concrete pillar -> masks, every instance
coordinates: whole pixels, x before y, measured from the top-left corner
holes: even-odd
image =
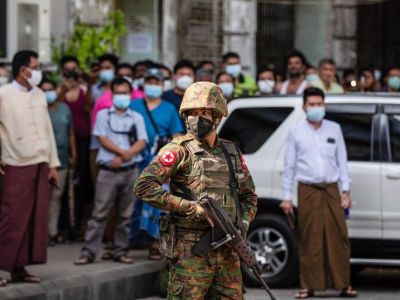
[[[166,65],[172,69],[177,60],[177,20],[178,16],[177,15],[178,9],[176,0],[164,0],[162,6],[162,18],[161,31],[162,29],[161,38],[161,43],[160,60]]]
[[[224,5],[224,27],[223,52],[230,51],[237,52],[240,56],[244,73],[255,76],[256,70],[256,40],[257,18],[257,2],[254,0],[225,0]]]

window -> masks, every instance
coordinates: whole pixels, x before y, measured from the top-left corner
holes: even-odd
[[[268,139],[293,110],[291,107],[258,107],[256,108],[243,108],[235,110],[229,117],[225,123],[219,134],[220,137],[236,143],[244,154],[250,154],[256,152]]]
[[[346,113],[338,112],[333,112],[328,108],[326,116],[326,119],[334,121],[340,124],[344,137],[349,161],[372,161],[371,144],[372,122],[373,118],[373,114],[369,114],[352,112],[348,110]]]
[[[400,115],[389,115],[389,126],[390,140],[390,144],[392,159],[393,162],[400,162]]]

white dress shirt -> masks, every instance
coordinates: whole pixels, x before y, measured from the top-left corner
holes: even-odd
[[[316,130],[306,119],[290,130],[287,140],[287,145],[284,162],[283,185],[284,200],[292,199],[293,178],[302,183],[329,183],[340,182],[342,191],[348,191],[350,187],[350,180],[348,175],[347,162],[347,152],[342,132],[340,126],[335,122],[327,120],[323,120],[320,127]]]

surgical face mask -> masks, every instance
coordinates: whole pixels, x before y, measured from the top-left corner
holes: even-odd
[[[225,97],[231,97],[233,93],[234,89],[234,87],[233,83],[229,82],[223,82],[219,84],[219,85]]]
[[[236,78],[240,75],[241,71],[241,65],[239,64],[235,64],[233,65],[229,65],[225,66],[225,71],[229,74],[235,78]]]
[[[204,138],[212,131],[214,127],[214,123],[210,120],[206,118],[199,116],[195,116],[197,117],[188,117],[187,121],[188,123],[188,128],[194,136],[195,135],[198,139],[202,139]]]
[[[140,78],[134,79],[133,81],[133,85],[134,89],[138,89],[143,86],[144,82],[144,77],[142,77]]]
[[[57,98],[57,94],[56,91],[52,90],[53,91],[46,91],[45,94],[48,104],[51,104],[55,102]]]
[[[163,90],[165,91],[172,90],[174,87],[173,82],[171,80],[167,79],[168,80],[164,80],[163,85]]]
[[[308,76],[307,74],[305,78],[306,80],[306,81],[310,83],[319,79],[319,76],[316,74],[308,74]]]
[[[194,81],[193,78],[187,75],[186,75],[179,77],[176,81],[176,86],[181,90],[186,90],[193,82]]]
[[[128,108],[130,104],[131,100],[131,96],[127,94],[117,94],[113,95],[113,103],[115,108],[124,110]]]
[[[312,122],[318,122],[322,120],[324,118],[325,114],[325,108],[323,107],[308,107],[306,111],[307,119]]]
[[[110,69],[106,69],[108,70],[101,70],[99,75],[100,81],[104,82],[105,83],[111,82],[115,77],[115,73],[114,70]]]
[[[31,77],[26,79],[32,88],[33,88],[39,85],[42,80],[42,72],[41,70],[37,70],[31,69],[29,67],[29,69],[31,73]]]
[[[0,76],[0,86],[2,86],[8,83],[8,77],[4,76]]]
[[[388,86],[392,89],[398,90],[400,87],[400,77],[398,76],[390,76],[388,80]]]
[[[261,93],[263,93],[267,94],[272,93],[275,85],[275,81],[273,80],[259,80],[257,83],[259,89]]]
[[[151,99],[159,98],[162,95],[163,91],[163,87],[159,85],[145,84],[144,87],[144,92],[147,97]]]

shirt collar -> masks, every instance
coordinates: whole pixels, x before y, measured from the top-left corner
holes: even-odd
[[[131,112],[129,108],[122,114],[117,115],[119,116],[131,116]],[[111,113],[115,113],[116,115],[116,108],[113,106],[112,105],[109,109],[110,114]]]
[[[17,90],[24,92],[32,93],[36,92],[36,88],[34,87],[29,90],[25,87],[19,83],[15,80],[14,81],[13,79],[12,84]]]

